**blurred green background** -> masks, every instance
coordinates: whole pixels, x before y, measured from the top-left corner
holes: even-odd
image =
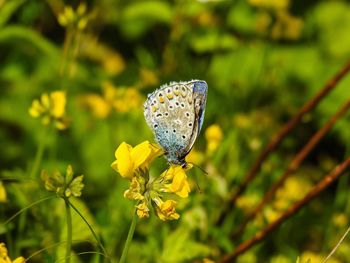
[[[231,251],[240,243],[271,222],[291,204],[300,199],[334,166],[348,156],[350,143],[349,114],[342,118],[309,156],[299,170],[289,178],[274,200],[246,229],[242,238],[230,240],[230,234],[282,173],[293,156],[340,106],[350,98],[350,77],[346,77],[292,133],[264,164],[262,170],[221,223],[216,224],[224,205],[270,137],[343,66],[350,56],[350,1],[311,1],[293,0],[139,1],[98,0],[88,2],[51,0],[0,0],[0,170],[2,181],[0,185],[0,215],[2,223],[21,209],[48,195],[38,175],[34,181],[27,178],[39,145],[44,139],[46,144],[40,169],[64,171],[69,163],[77,174],[84,174],[83,197],[72,201],[99,234],[114,259],[120,257],[133,212],[133,203],[122,196],[129,184],[110,168],[115,150],[122,141],[135,145],[145,140],[154,141],[153,136],[144,119],[142,105],[147,95],[162,84],[172,81],[202,79],[208,83],[209,89],[204,127],[189,158],[209,173],[204,175],[199,169],[191,169],[192,192],[189,198],[179,201],[178,208],[181,217],[178,221],[162,222],[152,214],[149,219],[139,221],[127,262],[203,262],[205,258],[214,260]],[[302,261],[321,262],[348,227],[350,207],[348,191],[349,179],[345,176],[261,243],[239,257],[237,262],[296,262],[298,255]],[[28,262],[53,262],[64,257],[64,246],[50,246],[65,239],[64,201],[52,199],[30,208],[9,223],[0,227],[0,241],[6,243],[11,257],[29,256],[43,248],[47,248]],[[67,93],[67,114],[70,124],[68,129],[62,131],[52,130],[45,135],[40,120],[31,118],[28,111],[33,99],[39,98],[42,93],[63,90]],[[74,252],[98,251],[93,238],[84,222],[73,212],[73,239],[86,241],[73,243]],[[350,262],[350,242],[346,239],[331,262]],[[74,256],[74,262],[98,262],[96,254]],[[160,160],[152,168],[152,173],[159,174],[166,168],[166,160]],[[195,189],[197,184],[201,187],[201,193]]]

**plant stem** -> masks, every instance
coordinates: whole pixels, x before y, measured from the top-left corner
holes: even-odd
[[[136,211],[135,209],[135,211],[132,220],[129,230],[128,234],[123,251],[121,257],[119,261],[119,263],[124,263],[126,259],[127,254],[132,240],[136,226],[138,217]]]
[[[109,256],[107,252],[97,235],[90,224],[88,222],[76,207],[68,200],[69,204],[75,211],[82,219],[86,224],[90,230],[95,239],[98,244],[101,251],[103,252],[100,254],[109,259]]]
[[[66,250],[65,261],[66,263],[70,263],[71,254],[72,236],[72,219],[70,207],[69,200],[66,198],[64,198],[66,210],[67,231],[67,233]]]
[[[46,144],[46,128],[43,129],[43,135],[42,133],[41,139],[39,143],[39,145],[36,153],[35,158],[33,165],[31,169],[30,176],[30,178],[34,178],[38,172],[39,167],[42,160],[42,159]]]

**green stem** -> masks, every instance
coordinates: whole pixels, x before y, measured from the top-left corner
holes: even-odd
[[[34,178],[35,176],[38,172],[39,167],[42,160],[43,154],[45,149],[46,137],[46,128],[44,128],[43,133],[40,140],[38,148],[36,153],[35,158],[30,174],[30,178]]]
[[[70,263],[71,255],[72,237],[72,219],[70,207],[69,200],[66,198],[64,198],[66,210],[67,231],[67,237],[66,250],[65,261],[66,263]]]
[[[68,200],[69,203],[71,207],[82,219],[86,224],[90,230],[95,239],[99,246],[101,251],[103,252],[100,254],[108,258],[109,260],[109,256],[106,250],[102,244],[100,240],[90,224],[88,222],[76,207]]]
[[[127,254],[132,240],[135,230],[137,222],[138,217],[136,211],[135,209],[135,211],[132,220],[129,230],[128,234],[123,251],[121,257],[119,261],[119,263],[124,263],[126,259]]]

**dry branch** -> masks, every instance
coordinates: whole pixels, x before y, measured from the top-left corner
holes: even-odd
[[[282,186],[288,177],[296,171],[304,160],[312,150],[325,135],[335,124],[348,110],[350,107],[350,99],[329,119],[323,127],[319,129],[307,143],[295,156],[288,166],[286,170],[276,183],[272,185],[268,191],[265,194],[263,198],[259,203],[253,210],[244,220],[237,229],[237,230],[232,236],[234,237],[242,233],[244,229],[248,222],[255,218],[261,210],[272,198],[275,194],[278,189]]]
[[[255,178],[257,174],[260,170],[262,164],[273,151],[278,147],[281,142],[286,136],[301,120],[306,114],[315,108],[318,104],[327,94],[334,89],[339,81],[349,72],[350,68],[350,61],[348,61],[339,72],[330,79],[327,83],[316,95],[303,105],[296,115],[285,124],[270,141],[266,147],[262,151],[251,168],[246,174],[243,180],[239,186],[236,192],[234,192],[230,199],[229,204],[223,211],[218,220],[218,225],[222,222],[228,212],[230,208],[230,205],[234,205],[237,199],[245,190],[250,182]]]
[[[328,174],[324,178],[324,179],[314,186],[304,198],[288,208],[279,218],[270,224],[265,228],[256,234],[250,239],[242,243],[232,252],[226,255],[219,261],[220,263],[233,262],[233,260],[259,242],[278,227],[291,216],[297,213],[301,208],[312,200],[328,187],[344,173],[346,169],[350,167],[350,156],[346,160],[336,167]]]

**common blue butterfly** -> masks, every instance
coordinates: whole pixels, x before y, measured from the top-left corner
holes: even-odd
[[[186,167],[187,165],[185,158],[192,148],[197,137],[201,129],[203,123],[208,87],[206,82],[201,80],[192,80],[185,82],[173,82],[168,85],[163,85],[152,93],[148,95],[146,102],[144,104],[144,115],[147,123],[153,132],[156,140],[164,150],[168,162],[174,164]]]

